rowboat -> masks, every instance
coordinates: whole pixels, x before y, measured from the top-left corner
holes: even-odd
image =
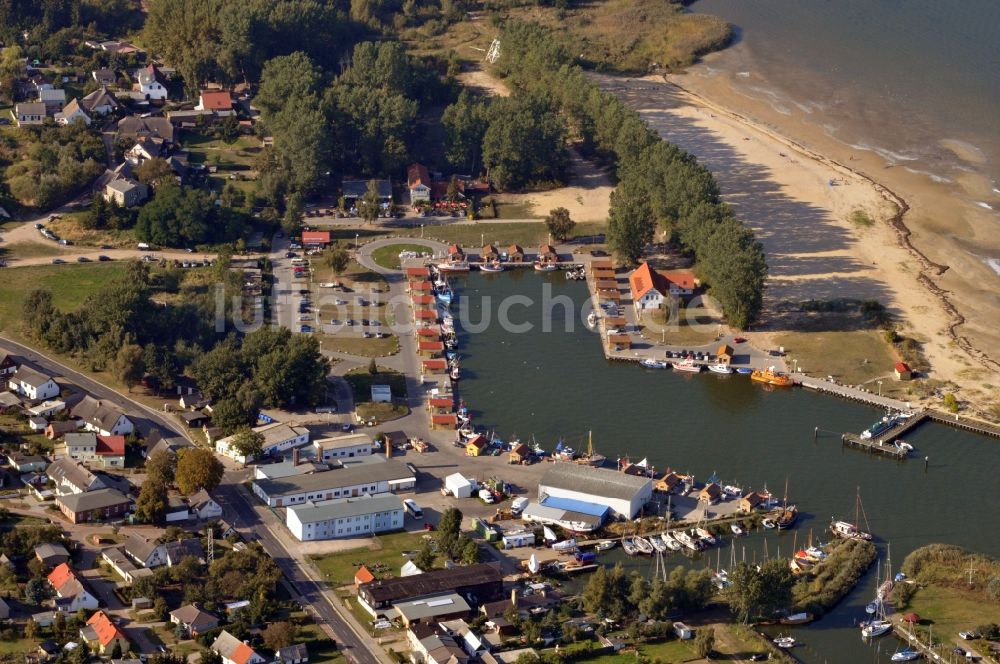
[[[654,552],[654,548],[652,544],[646,539],[640,536],[636,536],[634,539],[635,544],[641,553],[646,555],[650,555]]]

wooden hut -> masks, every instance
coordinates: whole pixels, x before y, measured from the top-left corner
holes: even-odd
[[[418,342],[418,354],[430,357],[434,357],[444,353],[445,344],[439,340],[423,340]]]
[[[549,244],[544,244],[539,247],[538,256],[538,262],[543,263],[557,263],[559,259],[558,255],[553,246]]]
[[[627,335],[613,335],[608,338],[610,346],[616,350],[627,350],[631,348],[631,338]]]
[[[433,284],[429,281],[426,280],[422,281],[413,281],[409,282],[409,289],[411,292],[426,293],[430,293],[433,289]]]
[[[733,348],[726,344],[722,344],[716,351],[716,361],[720,364],[727,365],[727,366],[731,364],[733,355]]]
[[[507,260],[511,263],[523,263],[525,256],[523,249],[518,244],[512,244],[507,249]]]
[[[413,293],[411,296],[411,301],[415,307],[431,307],[435,305],[436,301],[433,295],[424,293]]]
[[[485,436],[478,435],[466,442],[466,455],[475,457],[484,455],[489,445],[489,443]]]
[[[453,244],[448,247],[448,259],[452,262],[456,262],[465,260],[465,256],[464,252],[460,246],[456,244]]]
[[[698,494],[698,500],[703,503],[710,504],[716,503],[722,497],[722,491],[720,486],[714,482],[706,485]]]
[[[429,267],[423,266],[421,267],[410,267],[405,269],[405,274],[408,279],[415,280],[426,280],[430,275]]]
[[[426,359],[422,361],[421,366],[422,373],[426,374],[431,373],[442,373],[446,372],[448,368],[447,361],[443,359]]]
[[[512,449],[509,454],[509,462],[513,464],[521,464],[526,462],[532,450],[524,443],[520,443]]]
[[[448,429],[453,430],[457,428],[458,422],[457,415],[452,413],[448,414],[433,414],[431,417],[431,427],[434,429]]]
[[[487,244],[482,247],[481,254],[481,262],[491,262],[499,259],[499,254],[495,246],[491,244]]]
[[[451,412],[454,408],[454,400],[449,397],[442,397],[431,397],[428,401],[428,407],[432,410],[439,413],[444,413]]]

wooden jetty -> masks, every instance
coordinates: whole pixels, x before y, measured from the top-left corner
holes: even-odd
[[[842,434],[842,440],[843,444],[873,453],[881,454],[897,459],[905,459],[909,452],[897,448],[892,442],[902,437],[928,421],[939,423],[977,434],[1000,438],[1000,428],[989,424],[963,419],[933,410],[924,410],[914,414],[901,425],[893,428],[880,436],[865,439],[858,435],[850,432]]]
[[[907,451],[899,449],[891,444],[886,444],[877,439],[863,439],[859,435],[851,433],[843,433],[841,442],[845,445],[858,448],[871,453],[881,454],[896,459],[902,460],[908,455]]]

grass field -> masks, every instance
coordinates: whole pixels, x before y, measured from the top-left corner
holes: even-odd
[[[798,368],[810,375],[821,377],[831,375],[843,384],[856,385],[882,377],[890,375],[897,358],[878,330],[854,330],[840,331],[830,331],[790,332],[774,335],[774,346],[784,346],[787,355],[785,359],[789,367],[795,366],[793,360],[798,360]],[[883,384],[883,393],[888,393],[899,385],[893,380],[886,380]]]
[[[358,415],[366,420],[374,420],[377,424],[404,416],[409,413],[409,409],[404,403],[407,393],[405,378],[404,374],[382,367],[378,367],[379,373],[373,376],[368,372],[368,367],[352,369],[345,376],[345,380],[351,385]],[[371,388],[372,384],[386,384],[390,386],[395,403],[371,403]]]
[[[88,263],[80,264],[30,266],[16,268],[8,268],[3,271],[3,282],[0,286],[0,329],[15,332],[22,313],[22,304],[28,293],[35,288],[43,288],[52,291],[54,305],[61,310],[67,312],[75,310],[85,298],[97,291],[103,285],[123,272],[124,266],[120,263]]]
[[[59,219],[50,221],[46,225],[60,237],[71,241],[77,245],[95,247],[106,244],[118,248],[135,248],[136,240],[133,230],[89,229],[83,227],[80,223],[80,218],[87,212],[75,212],[65,214]]]
[[[381,339],[372,337],[367,339],[359,336],[346,336],[347,332],[335,335],[329,335],[325,334],[321,336],[321,348],[325,351],[342,353],[364,357],[385,357],[399,353],[399,340],[394,334]]]
[[[28,241],[16,242],[3,247],[5,257],[10,258],[26,258],[49,257],[59,256],[69,251],[55,242],[46,240],[44,241]]]
[[[410,533],[403,532],[376,536],[369,542],[357,548],[337,553],[311,557],[313,562],[327,582],[335,587],[351,583],[359,566],[363,564],[379,578],[398,577],[400,567],[408,560],[402,555],[404,551],[417,551],[422,547],[424,532]]]
[[[259,140],[251,137],[241,136],[230,144],[206,134],[201,134],[194,132],[185,133],[184,147],[189,150],[189,159],[191,163],[204,164],[211,166],[217,166],[220,171],[246,171],[250,169],[262,149]]]
[[[419,254],[432,253],[429,247],[421,245],[401,243],[388,245],[378,248],[372,252],[371,257],[376,264],[384,268],[398,270],[401,266],[399,254],[405,251],[415,252]]]
[[[376,403],[369,402],[356,404],[356,412],[358,416],[367,422],[377,425],[403,417],[409,414],[410,410],[408,406],[404,404],[394,403]]]
[[[657,661],[667,664],[685,662],[698,659],[690,641],[668,640],[656,643],[642,644],[637,649],[644,661]],[[587,664],[618,664],[631,658],[638,662],[635,652],[602,655],[580,658],[572,661]]]
[[[683,309],[678,312],[678,320],[666,323],[666,313],[662,311],[655,311],[643,315],[641,333],[644,338],[661,343],[687,345],[701,345],[706,344],[716,339],[717,326],[723,322],[722,318],[703,307],[691,307]]]
[[[915,611],[922,619],[920,625],[925,632],[929,625],[933,624],[935,637],[950,642],[960,631],[971,630],[980,625],[990,623],[1000,623],[1000,608],[995,605],[991,607],[979,597],[967,595],[961,591],[952,588],[935,586],[927,586],[918,590],[910,600],[906,611]]]

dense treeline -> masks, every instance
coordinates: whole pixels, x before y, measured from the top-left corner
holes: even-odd
[[[47,39],[65,30],[85,28],[92,32],[100,32],[106,34],[120,34],[141,25],[141,16],[133,0],[5,0],[0,3],[0,41],[11,43],[19,41],[22,31],[29,31],[31,39]]]
[[[0,139],[0,167],[4,167],[5,186],[11,198],[19,205],[47,209],[62,204],[86,188],[104,169],[104,147],[100,138],[78,123],[62,127],[33,127],[23,130],[20,142],[12,135],[4,134]]]
[[[620,564],[610,568],[600,566],[589,578],[581,599],[582,608],[589,614],[618,621],[624,620],[631,621],[641,615],[654,620],[665,620],[678,612],[698,611],[706,606],[714,594],[712,582],[712,571],[708,569],[686,570],[679,565],[665,578],[656,577],[650,582],[637,573],[628,574]]]
[[[635,265],[658,229],[682,250],[692,253],[697,261],[696,271],[722,306],[729,324],[745,329],[759,315],[767,269],[762,246],[721,200],[714,178],[693,156],[666,142],[649,129],[636,112],[628,108],[614,95],[600,90],[574,65],[570,48],[556,33],[536,24],[510,20],[503,28],[504,48],[495,68],[519,94],[543,95],[560,111],[571,137],[585,154],[614,167],[619,184],[612,198],[607,238],[610,247],[625,264]]]
[[[417,129],[417,119],[422,107],[454,98],[454,84],[443,79],[435,62],[411,58],[397,42],[363,42],[355,46],[351,54],[351,66],[335,77],[303,51],[271,59],[264,66],[255,102],[261,110],[261,122],[274,137],[274,149],[265,151],[258,161],[260,195],[277,207],[291,191],[308,192],[316,188],[328,171],[368,177],[399,176],[412,157],[411,148]]]
[[[860,579],[876,559],[877,553],[875,545],[870,542],[854,540],[844,540],[836,543],[836,547],[814,572],[799,576],[792,590],[794,608],[798,611],[807,611],[819,616],[829,610],[854,589]]]
[[[177,247],[191,247],[204,243],[230,241],[240,237],[247,225],[246,215],[235,208],[215,206],[212,193],[199,189],[184,188],[171,179],[158,186],[152,199],[139,210],[135,224],[136,239],[162,246]]]

